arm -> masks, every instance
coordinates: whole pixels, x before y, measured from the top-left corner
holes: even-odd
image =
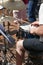
[[[43,36],[43,25],[41,25],[37,27],[31,29],[30,32],[32,34],[37,34],[35,35]]]

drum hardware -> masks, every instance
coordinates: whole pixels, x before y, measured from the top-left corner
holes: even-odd
[[[2,57],[2,65],[8,65],[9,61],[8,62],[6,55],[8,50],[9,52],[10,50],[11,55],[12,54],[11,58],[14,58],[12,57],[16,58],[12,52],[7,46],[7,44],[6,46],[7,40],[10,44],[14,45],[16,42],[14,38],[12,37],[10,37],[12,36],[7,33],[6,32],[4,29],[4,28],[0,23],[0,33],[3,35],[4,39],[4,47],[2,49],[3,54]],[[10,64],[9,63],[9,65],[10,65]]]

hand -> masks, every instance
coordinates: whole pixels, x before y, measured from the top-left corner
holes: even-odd
[[[31,34],[35,34],[35,32],[37,28],[38,27],[32,26],[31,25],[30,32]]]
[[[39,26],[39,21],[36,21],[31,24],[33,26],[37,26],[35,27]]]

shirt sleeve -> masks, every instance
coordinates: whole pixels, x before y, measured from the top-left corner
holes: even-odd
[[[39,24],[43,24],[43,2],[40,6],[39,13]]]

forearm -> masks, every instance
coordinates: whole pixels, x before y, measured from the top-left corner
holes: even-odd
[[[43,26],[40,26],[36,28],[33,32],[35,34],[41,36],[43,36]]]

